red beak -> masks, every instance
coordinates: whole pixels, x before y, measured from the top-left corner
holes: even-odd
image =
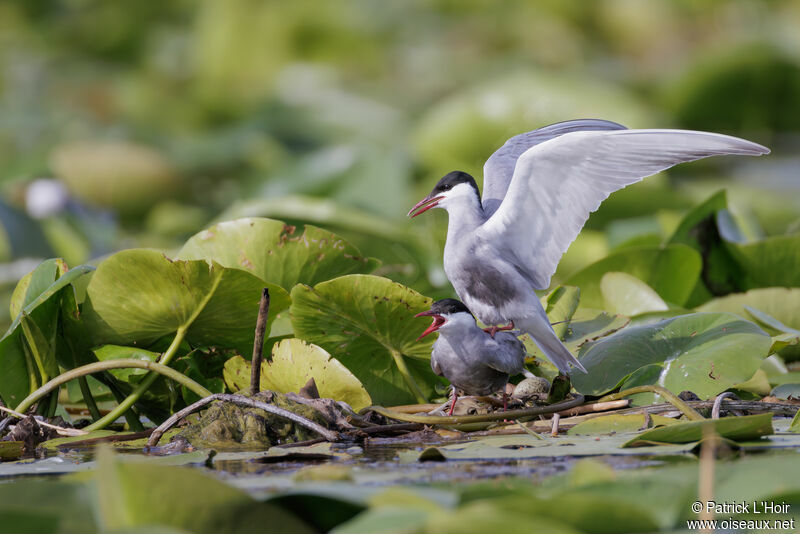
[[[409,217],[413,218],[438,205],[438,201],[444,198],[443,196],[432,197],[428,196],[415,205],[407,214]]]
[[[415,317],[428,316],[432,316],[433,320],[432,324],[416,339],[419,340],[428,335],[438,330],[441,326],[445,324],[446,320],[440,315],[438,315],[431,311],[427,310],[419,313],[415,315]]]

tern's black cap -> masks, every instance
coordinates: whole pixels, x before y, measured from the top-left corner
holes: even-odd
[[[449,298],[445,299],[439,300],[432,304],[430,311],[437,314],[450,315],[461,312],[465,312],[471,314],[470,310],[460,301],[456,299]]]
[[[429,196],[432,197],[450,190],[458,184],[465,183],[471,186],[475,191],[480,199],[480,192],[474,178],[468,173],[460,171],[452,171],[440,179],[435,186]]]

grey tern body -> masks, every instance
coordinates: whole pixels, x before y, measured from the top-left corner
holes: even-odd
[[[421,313],[416,316],[431,316],[434,320],[430,327],[424,331],[420,338],[436,331],[440,334],[434,343],[431,358],[431,367],[435,373],[448,379],[452,385],[470,395],[489,395],[502,390],[508,382],[509,376],[521,373],[530,374],[524,369],[525,347],[513,333],[500,332],[492,336],[478,326],[474,317],[465,305],[456,299],[444,299],[434,303],[429,310]]]
[[[494,325],[510,322],[521,331],[529,333],[537,345],[562,373],[569,374],[569,365],[586,371],[555,334],[533,289],[546,289],[561,257],[578,234],[591,213],[613,192],[680,163],[717,155],[760,155],[770,153],[766,147],[742,139],[714,133],[682,130],[630,130],[613,122],[598,120],[579,120],[556,124],[510,138],[484,165],[484,194],[482,199],[474,179],[461,171],[451,172],[440,180],[429,195],[408,212],[412,218],[434,207],[447,209],[449,220],[444,256],[444,269],[458,296],[483,324]]]

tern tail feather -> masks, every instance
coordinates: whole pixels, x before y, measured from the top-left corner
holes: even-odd
[[[570,364],[584,373],[588,373],[583,365],[575,358],[556,335],[542,310],[543,318],[537,316],[520,319],[515,319],[514,323],[517,328],[529,334],[535,343],[545,355],[559,370],[563,374],[570,374]]]

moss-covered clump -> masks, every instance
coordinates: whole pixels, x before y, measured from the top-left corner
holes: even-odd
[[[190,419],[191,423],[179,433],[178,437],[187,439],[193,446],[201,448],[212,448],[218,450],[267,448],[274,445],[289,443],[311,439],[317,437],[315,433],[289,420],[256,408],[244,407],[225,402],[215,401],[201,414]],[[283,394],[267,391],[254,395],[253,399],[268,403],[292,412],[326,427],[329,422],[312,406],[295,401]]]

